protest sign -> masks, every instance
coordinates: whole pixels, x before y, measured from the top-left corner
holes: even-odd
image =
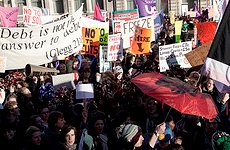
[[[24,6],[23,9],[23,21],[25,25],[41,25],[41,21],[42,13],[41,9],[37,7],[32,7]]]
[[[99,50],[99,47],[100,29],[96,28],[87,28],[83,27],[82,29],[83,45],[81,53],[84,54],[88,54],[97,55]]]
[[[60,75],[52,76],[52,80],[53,86],[55,91],[60,88],[63,87],[65,87],[69,89],[75,89],[75,87],[74,83],[73,83],[75,79],[74,77],[74,73],[71,73],[67,74],[62,74]]]
[[[6,62],[7,58],[3,56],[0,56],[0,73],[5,73],[6,66]]]
[[[121,24],[120,26],[121,20],[122,20],[126,21],[134,19],[138,19],[139,17],[139,15],[137,9],[133,9],[135,10],[123,10],[115,11],[111,14],[113,14],[113,20],[112,25],[114,34],[115,33],[120,33],[121,31]]]
[[[111,66],[110,62],[107,61],[107,56],[108,46],[100,46],[99,58],[100,62],[99,60],[100,64],[100,71],[98,72],[102,73],[108,70],[112,70],[112,64]]]
[[[121,39],[121,34],[115,34],[113,35],[109,35],[108,51],[107,52],[107,61],[116,61],[118,58],[123,56],[123,48],[121,44],[122,44]]]
[[[52,62],[57,60],[62,59],[79,51],[82,47],[82,27],[78,24],[80,24],[80,19],[82,15],[82,7],[72,15],[62,20],[52,23],[44,25],[27,28],[0,28],[0,56],[4,56],[8,58],[7,59],[6,70],[18,69],[22,69],[29,63],[35,65],[40,65]]]
[[[204,22],[200,23],[197,23],[196,25],[198,37],[202,44],[204,44],[208,42],[213,40],[216,32],[216,28],[217,24],[216,22]]]
[[[76,99],[81,99],[94,98],[94,91],[93,84],[86,84],[78,83],[80,84],[76,85]]]
[[[133,38],[135,30],[135,27],[138,26],[143,28],[147,28],[152,29],[151,40],[152,41],[156,40],[155,39],[154,28],[154,21],[153,16],[147,16],[149,17],[145,17],[137,19],[126,21],[122,21],[121,24],[121,29],[122,37],[124,41],[123,44],[123,48],[127,48],[131,47],[131,45]]]
[[[159,60],[160,72],[163,72],[169,69],[169,66],[175,64],[179,64],[181,68],[190,68],[192,67],[185,56],[184,55],[189,52],[192,51],[192,42],[190,41],[188,42],[184,42],[176,44],[173,44],[161,46],[159,48]]]
[[[107,28],[100,28],[99,32],[100,32],[99,44],[102,45],[108,45],[108,38],[109,32]]]
[[[175,11],[170,11],[170,23],[173,24],[175,23]]]
[[[207,43],[202,45],[198,47],[190,52],[186,53],[185,56],[189,62],[192,66],[193,67],[194,67],[204,64],[205,60],[207,56],[212,43],[213,42],[209,42]]]
[[[135,32],[134,38],[132,43],[131,52],[133,54],[148,54],[150,52],[151,38],[151,29],[148,29],[140,27],[136,27]]]
[[[180,42],[180,41],[181,37],[180,39],[181,35],[182,23],[182,21],[175,21],[175,30],[176,42],[175,40],[176,43]]]

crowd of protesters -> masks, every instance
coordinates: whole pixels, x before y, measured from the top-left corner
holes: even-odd
[[[73,73],[78,74],[74,84],[83,83],[93,83],[94,87],[94,99],[86,99],[86,105],[82,104],[84,100],[75,99],[76,90],[63,87],[55,91],[52,82],[52,77],[50,74],[42,75],[26,76],[23,70],[9,71],[1,75],[1,88],[0,133],[1,149],[14,150],[124,150],[140,149],[147,150],[151,149],[158,150],[195,150],[230,149],[229,133],[230,119],[228,112],[228,105],[229,94],[221,93],[216,89],[212,79],[206,77],[202,77],[198,68],[184,69],[177,65],[170,66],[170,70],[164,72],[165,75],[178,78],[187,83],[197,87],[200,92],[209,93],[212,97],[218,109],[219,113],[217,117],[210,120],[197,116],[181,114],[180,112],[172,109],[168,117],[165,118],[167,113],[170,108],[164,104],[164,106],[155,99],[144,95],[130,80],[134,77],[144,72],[150,72],[154,71],[159,72],[158,48],[162,45],[171,44],[175,43],[174,26],[169,23],[170,21],[166,15],[164,25],[155,42],[152,42],[150,55],[133,55],[129,53],[129,49],[125,49],[123,58],[114,62],[114,66],[112,70],[99,74],[98,56],[82,55],[78,54],[70,56],[67,60],[58,61],[58,65],[55,63],[50,64],[60,70],[60,74]],[[183,21],[181,41],[193,41],[194,49],[202,44],[198,41],[200,40],[195,41],[193,32],[196,19],[187,17],[176,18]],[[202,17],[200,21],[205,21]]]

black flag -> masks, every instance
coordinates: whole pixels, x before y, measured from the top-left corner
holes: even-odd
[[[206,60],[202,68],[202,74],[211,78],[215,80],[215,84],[219,91],[225,93],[230,92],[230,5],[229,2],[226,8],[222,19],[220,23],[215,36],[208,55]]]

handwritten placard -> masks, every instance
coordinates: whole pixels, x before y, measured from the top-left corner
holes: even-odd
[[[188,53],[185,54],[185,56],[190,63],[192,67],[198,66],[204,64],[205,60],[207,56],[212,43],[213,42],[209,42],[205,44],[201,46],[200,46],[197,48]]]

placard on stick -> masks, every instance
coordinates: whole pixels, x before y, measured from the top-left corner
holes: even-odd
[[[207,56],[212,43],[212,42],[213,41],[209,42],[195,49],[190,52],[186,53],[185,56],[191,65],[193,67],[198,66],[204,64],[205,60]]]
[[[94,91],[93,84],[86,84],[78,83],[80,84],[76,85],[76,99],[81,99],[94,98]]]

